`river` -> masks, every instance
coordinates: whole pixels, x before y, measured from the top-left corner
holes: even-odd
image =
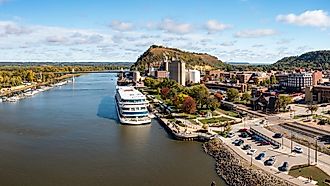
[[[223,181],[217,176],[214,169],[215,161],[202,151],[201,143],[195,142],[184,142],[173,140],[155,120],[151,125],[141,126],[128,126],[120,125],[117,119],[114,100],[116,80],[116,74],[88,74],[75,79],[74,83],[53,89],[15,103],[0,103],[0,185],[29,185],[33,186],[56,185],[123,185],[155,185],[159,186],[166,185],[184,185],[195,186],[209,185],[214,179],[218,185],[225,185]]]

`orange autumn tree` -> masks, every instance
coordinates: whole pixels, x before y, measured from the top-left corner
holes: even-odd
[[[183,108],[184,112],[191,114],[195,113],[196,111],[196,102],[192,97],[188,96],[186,96],[183,103],[182,108],[183,106],[182,110]]]

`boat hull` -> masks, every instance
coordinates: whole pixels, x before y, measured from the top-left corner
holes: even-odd
[[[141,120],[139,121],[140,120],[133,121],[135,120],[128,120],[124,118],[121,117],[120,112],[118,106],[117,98],[116,100],[115,98],[116,102],[116,109],[118,118],[121,124],[126,125],[146,125],[151,123],[151,118],[145,120]]]

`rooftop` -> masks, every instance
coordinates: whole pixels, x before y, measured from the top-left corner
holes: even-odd
[[[139,91],[133,87],[123,86],[119,86],[117,87],[118,93],[119,93],[121,98],[126,100],[135,99],[146,99],[145,95],[143,94]]]

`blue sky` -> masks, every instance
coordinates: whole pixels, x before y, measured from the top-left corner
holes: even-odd
[[[135,61],[141,53],[153,44],[157,44],[197,52],[206,52],[216,56],[224,61],[274,62],[285,56],[298,55],[310,50],[330,49],[330,0],[197,0],[168,0],[164,1],[138,0],[105,1],[99,0],[0,0],[0,61]]]

